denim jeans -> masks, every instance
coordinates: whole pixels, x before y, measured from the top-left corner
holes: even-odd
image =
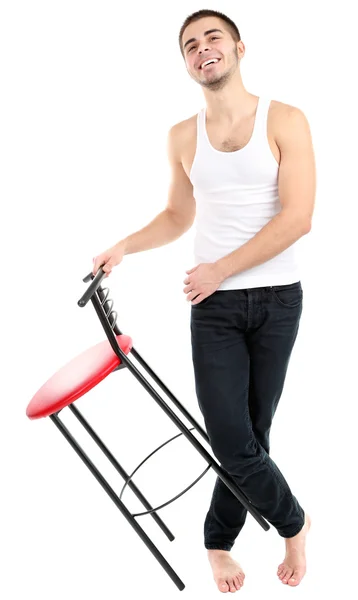
[[[290,284],[246,289],[218,290],[199,303],[191,306],[190,320],[192,353],[197,400],[204,419],[212,450],[221,465],[232,477],[246,496],[268,522],[285,538],[296,536],[304,524],[304,512],[279,469],[270,456],[270,428],[283,388],[290,357],[297,335],[302,309],[303,293],[301,281]],[[204,524],[204,544],[206,548],[230,550],[245,522],[248,511],[217,476],[209,509]]]

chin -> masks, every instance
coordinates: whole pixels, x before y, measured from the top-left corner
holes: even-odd
[[[220,90],[226,85],[229,78],[228,74],[224,74],[214,78],[202,81],[201,82],[202,86],[212,90],[212,91],[216,91]]]

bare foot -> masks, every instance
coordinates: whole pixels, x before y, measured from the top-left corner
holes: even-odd
[[[210,564],[212,568],[214,579],[220,592],[235,592],[241,588],[244,582],[245,575],[239,563],[232,558],[229,551],[208,549],[207,551]]]
[[[292,586],[297,586],[301,581],[306,572],[306,562],[305,549],[306,537],[311,525],[311,520],[309,515],[305,514],[305,524],[299,533],[293,537],[285,539],[286,545],[286,555],[284,561],[279,565],[277,574],[282,583]]]

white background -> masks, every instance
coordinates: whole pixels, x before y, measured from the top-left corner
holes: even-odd
[[[179,3],[60,0],[23,2],[3,0],[0,13],[1,289],[2,416],[1,421],[1,562],[0,595],[5,600],[77,600],[155,597],[179,598],[179,591],[49,419],[30,421],[24,411],[35,392],[57,369],[87,347],[105,338],[91,303],[81,310],[76,303],[87,286],[81,280],[92,269],[92,257],[148,223],[166,204],[169,173],[166,152],[167,130],[175,123],[196,113],[205,104],[202,90],[188,76],[177,43],[179,28],[188,14],[202,7],[223,10],[237,23],[247,49],[241,71],[246,90],[301,107],[310,121],[317,161],[317,199],[312,231],[299,242],[304,304],[301,325],[271,435],[273,457],[313,522],[307,545],[308,573],[294,594],[303,598],[354,596],[356,517],[354,487],[357,481],[356,424],[356,361],[357,319],[356,249],[357,95],[354,91],[357,59],[353,2],[262,1],[201,3],[183,0]],[[131,336],[137,350],[199,422],[203,423],[195,397],[189,329],[190,307],[183,292],[185,271],[193,266],[193,228],[175,243],[147,252],[127,256],[107,280],[122,332]],[[128,472],[178,430],[128,371],[116,372],[76,404]],[[215,478],[212,469],[192,490],[159,513],[177,538],[171,544],[148,515],[137,519],[186,584],[183,598],[218,597],[203,545],[202,529]],[[232,553],[247,573],[241,594],[248,598],[279,598],[291,593],[275,576],[284,555],[284,541],[273,528],[265,533],[250,515]],[[207,465],[183,436],[149,460],[134,479],[154,507],[175,495],[199,475]],[[60,415],[119,494],[123,483],[67,409]],[[128,488],[122,498],[133,513],[144,510]]]

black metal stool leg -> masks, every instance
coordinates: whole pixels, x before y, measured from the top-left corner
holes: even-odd
[[[164,557],[160,552],[146,533],[137,522],[125,505],[119,498],[113,489],[102,475],[94,464],[89,458],[60,419],[56,413],[49,415],[51,419],[86,465],[97,480],[105,490],[119,509],[123,515],[131,525],[161,565],[180,591],[186,588],[184,584]]]
[[[73,413],[102,451],[125,481],[129,480],[129,476],[126,472],[96,433],[78,409],[74,404],[70,404],[69,408]],[[140,500],[147,510],[153,510],[151,505],[137,487],[131,479],[128,484],[128,485]],[[174,536],[156,512],[151,513],[151,515],[170,541],[172,541],[176,538]]]
[[[203,457],[235,496],[265,531],[269,530],[270,526],[256,508],[241,490],[231,476],[213,458],[205,449],[186,426],[146,379],[119,346],[113,331],[117,334],[121,333],[115,322],[112,326],[104,314],[103,305],[110,302],[104,298],[100,300],[98,296],[92,292],[90,287],[79,301],[80,306],[84,306],[89,297],[103,326],[111,346],[115,353],[167,415],[177,426],[183,434]],[[204,437],[207,441],[209,439],[207,434],[173,395],[174,394],[170,394],[172,400],[174,399],[177,407],[181,410]],[[143,360],[140,356],[141,364],[150,369]],[[99,296],[104,296],[103,290],[99,290]],[[137,352],[135,357],[140,358]],[[157,384],[159,379],[156,375]],[[133,347],[131,351],[133,354]]]

